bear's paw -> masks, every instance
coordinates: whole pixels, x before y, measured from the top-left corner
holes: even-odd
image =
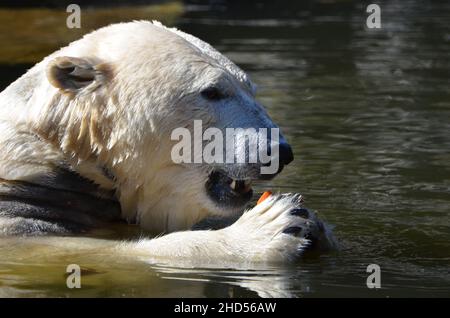
[[[247,261],[254,261],[281,262],[292,261],[296,259],[307,249],[316,246],[329,246],[333,241],[331,233],[323,222],[319,220],[314,212],[302,206],[303,201],[301,195],[297,194],[284,194],[280,195],[272,195],[252,209],[245,212],[237,222],[225,229],[228,238],[232,240],[229,244],[230,249],[237,248],[236,254],[245,257]]]

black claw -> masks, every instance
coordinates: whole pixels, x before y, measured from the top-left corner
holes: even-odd
[[[294,208],[296,209],[292,209],[290,213],[292,215],[298,216],[303,218],[307,218],[309,217],[309,213],[307,209],[303,208]]]
[[[302,228],[300,227],[292,226],[294,227],[289,227],[284,230],[283,231],[284,234],[294,235],[295,236],[299,234],[302,230]]]

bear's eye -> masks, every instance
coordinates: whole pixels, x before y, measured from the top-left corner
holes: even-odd
[[[216,101],[223,99],[225,96],[225,95],[221,93],[219,89],[215,87],[211,87],[204,89],[201,93],[201,94],[204,98],[209,100]]]

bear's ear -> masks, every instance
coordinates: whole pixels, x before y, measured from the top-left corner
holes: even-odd
[[[49,81],[54,87],[61,89],[65,91],[74,92],[86,87],[98,80],[102,76],[101,71],[97,70],[95,65],[82,58],[68,57],[64,56],[62,57],[57,57],[51,61],[49,63],[46,70],[46,74]]]

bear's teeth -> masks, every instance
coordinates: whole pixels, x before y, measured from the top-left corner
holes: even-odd
[[[230,188],[235,191],[242,192],[248,192],[251,188],[251,180],[234,180],[234,178],[230,184]]]

